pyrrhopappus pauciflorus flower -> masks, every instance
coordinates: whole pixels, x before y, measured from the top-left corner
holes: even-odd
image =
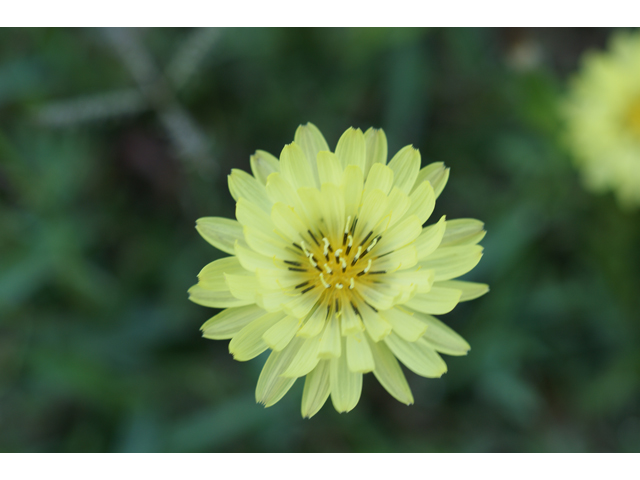
[[[474,299],[489,291],[485,284],[454,280],[474,268],[482,256],[483,222],[471,219],[446,220],[444,216],[423,229],[450,174],[441,162],[422,167],[420,153],[410,145],[403,148],[387,163],[387,139],[381,129],[347,129],[332,153],[320,131],[310,123],[297,129],[294,142],[284,147],[279,159],[259,149],[250,159],[253,175],[234,169],[229,176],[229,189],[236,202],[236,220],[216,217],[200,218],[196,227],[206,241],[231,256],[211,262],[198,274],[198,283],[189,290],[191,300],[199,304],[224,309],[202,326],[204,338],[231,339],[229,349],[236,360],[246,361],[271,350],[257,383],[256,400],[269,407],[279,401],[299,377],[305,377],[301,415],[309,418],[319,411],[330,395],[337,412],[351,411],[360,399],[363,374],[371,371],[386,390],[401,403],[413,404],[412,394],[398,361],[423,377],[440,377],[448,369],[439,354],[465,355],[470,348],[466,341],[434,316],[450,312],[460,302]]]

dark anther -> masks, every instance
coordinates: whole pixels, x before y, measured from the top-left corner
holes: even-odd
[[[362,241],[360,244],[360,246],[363,246],[364,244],[372,234],[374,232],[370,231],[367,235]]]
[[[320,246],[319,242],[318,241],[311,231],[309,229],[308,232],[311,237],[318,247],[319,246]]]

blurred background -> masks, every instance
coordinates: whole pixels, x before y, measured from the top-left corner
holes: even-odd
[[[584,52],[606,47],[610,29],[1,29],[0,38],[0,451],[296,451],[493,452],[640,451],[640,211],[622,211],[612,194],[595,196],[584,190],[563,143],[557,105]],[[246,363],[232,361],[226,342],[202,339],[198,328],[217,311],[189,303],[186,292],[203,265],[223,255],[197,235],[194,221],[201,216],[234,216],[234,205],[225,182],[231,168],[249,169],[249,156],[258,148],[278,155],[299,124],[310,121],[319,126],[332,149],[346,127],[384,127],[391,155],[408,143],[420,149],[424,165],[442,160],[452,169],[449,183],[436,204],[435,218],[474,217],[486,222],[485,257],[466,279],[490,283],[491,293],[440,317],[469,341],[472,349],[467,357],[445,357],[450,371],[440,379],[426,379],[406,373],[416,401],[411,407],[398,403],[368,374],[358,407],[348,414],[337,414],[329,402],[311,421],[300,418],[301,380],[280,402],[267,410],[254,402],[254,390],[265,356]]]

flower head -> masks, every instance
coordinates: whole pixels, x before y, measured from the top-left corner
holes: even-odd
[[[619,32],[612,38],[610,51],[605,53],[589,53],[584,59],[581,72],[574,79],[562,112],[567,126],[567,143],[572,150],[577,164],[581,169],[587,186],[594,191],[613,190],[622,204],[640,206],[640,32]]]
[[[332,153],[320,131],[310,123],[297,129],[294,142],[284,147],[279,159],[259,149],[251,159],[253,175],[234,169],[229,176],[229,189],[236,202],[236,220],[215,217],[199,218],[196,229],[209,243],[232,256],[211,262],[200,272],[198,284],[189,290],[191,300],[207,307],[226,308],[202,326],[204,338],[231,339],[229,349],[236,360],[245,361],[271,349],[257,384],[256,400],[269,407],[281,399],[299,377],[306,377],[302,401],[302,416],[312,417],[330,397],[338,412],[353,410],[360,398],[363,374],[371,371],[391,395],[405,404],[413,403],[412,394],[397,359],[420,376],[440,377],[448,368],[437,352],[464,356],[469,348],[467,342],[432,315],[449,313],[460,301],[475,299],[488,291],[487,285],[453,280],[471,270],[481,259],[482,248],[476,244],[484,237],[483,223],[470,219],[446,221],[444,216],[429,227],[422,228],[434,210],[435,200],[444,187],[450,171],[440,162],[421,168],[420,153],[411,146],[404,147],[387,163],[387,142],[383,130],[347,129]]]

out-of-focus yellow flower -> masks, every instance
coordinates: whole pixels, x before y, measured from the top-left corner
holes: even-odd
[[[453,280],[474,268],[483,254],[478,242],[484,237],[483,223],[472,219],[445,221],[445,217],[423,229],[450,174],[441,162],[420,169],[420,153],[411,146],[404,147],[387,163],[387,142],[383,130],[347,129],[332,153],[320,131],[310,123],[297,129],[294,142],[284,147],[279,159],[259,149],[251,159],[253,175],[233,169],[229,177],[229,189],[236,202],[236,220],[214,217],[200,218],[196,229],[209,243],[232,256],[211,262],[200,272],[198,284],[189,290],[191,300],[201,305],[225,309],[202,326],[204,338],[231,339],[229,349],[236,360],[247,361],[270,349],[270,353],[257,384],[256,400],[268,407],[279,401],[299,377],[306,377],[302,400],[302,416],[313,417],[330,396],[337,412],[351,411],[360,399],[363,373],[372,372],[390,394],[407,405],[414,400],[397,358],[418,375],[439,378],[448,368],[437,352],[464,356],[470,348],[466,341],[432,315],[449,313],[459,302],[475,299],[488,291],[487,285]]]
[[[572,81],[568,98],[562,108],[567,127],[567,140],[588,187],[594,191],[613,191],[623,206],[640,206],[640,32],[618,32],[612,36],[609,52],[600,53],[591,52],[585,55],[581,71]]]

